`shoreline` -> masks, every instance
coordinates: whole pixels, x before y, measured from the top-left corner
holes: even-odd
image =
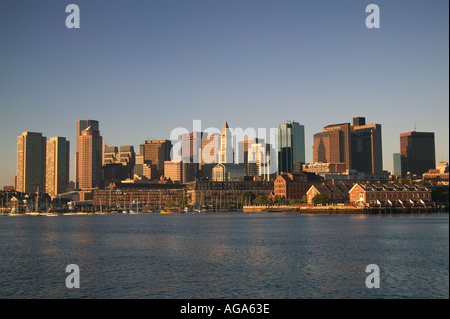
[[[268,212],[266,213],[277,212],[315,214],[386,214],[431,213],[449,213],[448,207],[404,207],[406,208],[398,207],[352,207],[344,206],[300,207],[280,207],[248,206],[243,208],[242,212],[249,213]]]

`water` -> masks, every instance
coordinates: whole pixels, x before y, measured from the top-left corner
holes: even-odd
[[[273,298],[277,299],[296,298],[449,298],[449,214],[379,215],[308,215],[273,213],[219,213],[221,214],[149,215],[114,215],[39,217],[0,217],[0,298],[187,298]],[[366,268],[370,264],[377,264],[380,269],[380,289],[368,289],[365,284]],[[77,264],[80,269],[80,289],[68,289],[64,283],[68,274],[65,270],[68,264]]]

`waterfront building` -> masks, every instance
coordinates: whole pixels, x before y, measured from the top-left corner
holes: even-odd
[[[350,188],[346,184],[342,183],[338,183],[328,184],[323,183],[321,184],[312,185],[306,192],[307,199],[307,203],[309,204],[313,203],[313,198],[320,194],[324,195],[329,203],[343,203],[349,199],[349,192]]]
[[[402,175],[406,177],[407,173],[421,175],[430,169],[434,169],[436,164],[435,159],[435,142],[434,133],[430,132],[418,132],[414,131],[400,134],[401,165],[402,171]]]
[[[306,193],[310,186],[314,184],[320,184],[322,180],[317,175],[313,174],[306,174],[302,173],[298,174],[288,173],[285,173],[278,175],[274,182],[274,197],[284,198],[290,200],[300,201]]]
[[[215,181],[219,181],[223,182],[228,181],[237,181],[244,178],[245,174],[246,176],[245,170],[242,166],[238,164],[224,163],[220,163],[215,166],[212,170],[212,180]]]
[[[154,210],[169,206],[178,206],[183,208],[186,203],[186,186],[181,184],[165,183],[126,183],[116,182],[111,184],[105,189],[97,189],[93,191],[93,205],[102,205],[107,208],[116,209],[131,209],[135,210],[138,206],[142,209],[150,210]]]
[[[221,134],[220,147],[220,154],[219,163],[228,164],[233,164],[234,162],[234,149],[233,149],[231,132],[230,130],[227,122],[225,121]]]
[[[15,186],[17,191],[27,193],[34,193],[38,191],[44,193],[45,193],[46,181],[46,137],[42,137],[42,133],[30,132],[23,132],[22,135],[17,137],[17,173],[16,184]]]
[[[432,205],[432,189],[422,184],[381,183],[355,183],[349,192],[349,199],[351,203],[373,206],[390,207],[409,207],[413,206],[422,207]]]
[[[239,198],[240,194],[245,191],[250,191],[257,196],[262,195],[267,196],[273,193],[273,181],[229,181],[225,182],[211,181],[206,181],[202,180],[189,183],[187,189],[187,196],[189,199],[190,205],[198,207],[203,207],[203,206],[216,208],[225,207],[229,208],[238,206]]]
[[[68,191],[69,182],[70,160],[70,142],[64,137],[52,137],[47,141],[46,150],[46,191],[51,197]]]
[[[299,164],[301,165],[305,163],[305,139],[304,126],[296,122],[290,121],[279,125],[278,134],[278,174],[281,174],[282,172],[289,173],[293,173],[295,164]]]
[[[102,167],[103,143],[102,138],[98,129],[98,121],[94,121],[90,120],[86,121],[79,120],[77,123],[77,129],[85,126],[90,123],[91,124],[82,130],[80,135],[77,136],[76,172],[76,181],[77,189],[87,189],[99,187],[102,187],[102,180],[103,176]]]

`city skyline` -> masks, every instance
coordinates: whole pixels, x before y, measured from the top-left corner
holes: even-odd
[[[393,171],[392,153],[400,153],[400,134],[414,131],[435,133],[436,161],[449,161],[448,85],[448,3],[441,1],[377,1],[381,14],[381,29],[367,29],[365,25],[365,3],[351,1],[314,3],[310,1],[244,1],[210,2],[188,1],[133,3],[118,1],[113,3],[77,1],[81,12],[81,27],[77,30],[68,30],[65,25],[65,4],[55,4],[49,1],[13,3],[0,3],[0,39],[3,49],[0,55],[0,145],[4,151],[0,155],[0,185],[13,185],[16,172],[17,136],[25,131],[42,132],[43,136],[64,136],[70,143],[70,180],[75,181],[76,138],[74,124],[77,119],[96,119],[102,123],[101,134],[108,145],[133,145],[135,149],[147,139],[168,139],[172,129],[182,126],[192,132],[192,120],[202,119],[202,128],[215,127],[220,128],[225,120],[232,127],[277,128],[279,124],[294,120],[305,127],[306,163],[312,163],[313,135],[329,124],[346,122],[357,115],[382,125],[383,169]]]

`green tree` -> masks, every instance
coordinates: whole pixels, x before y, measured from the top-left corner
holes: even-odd
[[[303,195],[301,200],[300,203],[305,204],[307,203],[307,195]]]
[[[449,186],[437,186],[432,189],[432,201],[437,202],[449,202]]]
[[[314,205],[323,204],[321,205],[328,203],[328,199],[324,194],[318,193],[312,200],[312,201]]]
[[[260,195],[256,197],[253,202],[254,205],[260,205],[265,206],[269,204],[269,200],[267,196],[261,195]]]
[[[245,205],[252,205],[254,200],[256,197],[256,196],[253,192],[249,191],[243,191],[239,196],[238,200],[240,204]]]

